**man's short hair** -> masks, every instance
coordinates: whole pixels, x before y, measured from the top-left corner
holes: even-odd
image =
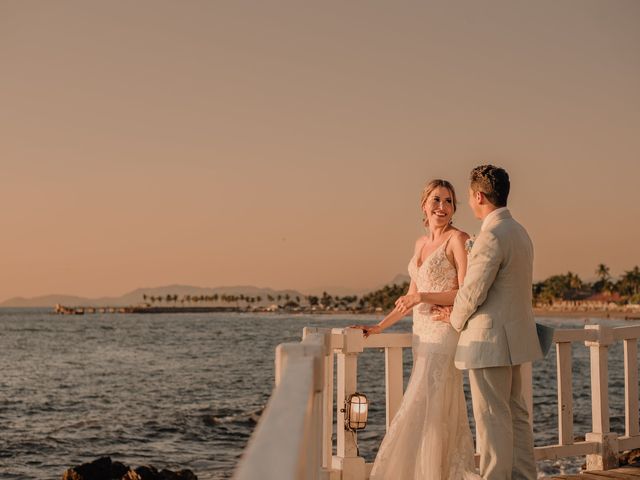
[[[496,207],[506,207],[510,188],[509,174],[504,169],[491,165],[482,165],[472,169],[470,177],[470,185],[472,190],[482,192],[489,201]]]

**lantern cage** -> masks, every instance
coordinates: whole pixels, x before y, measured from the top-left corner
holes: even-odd
[[[344,409],[342,410],[345,414],[345,428],[351,431],[363,430],[366,427],[368,414],[368,400],[366,395],[362,393],[356,392],[356,393],[349,395],[345,403]]]

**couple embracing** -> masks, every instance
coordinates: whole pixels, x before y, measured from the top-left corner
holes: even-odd
[[[421,205],[429,234],[418,239],[408,268],[411,279],[409,291],[397,300],[395,309],[375,326],[357,325],[365,336],[379,333],[393,325],[413,308],[413,369],[402,403],[382,443],[370,475],[370,480],[468,480],[484,478],[489,480],[536,479],[532,431],[522,388],[520,365],[542,357],[532,310],[533,245],[525,229],[513,219],[507,207],[510,182],[506,170],[490,165],[483,165],[471,170],[468,204],[476,217],[482,221],[480,232],[472,243],[467,234],[452,226],[452,217],[456,210],[456,197],[454,187],[446,180],[434,180],[427,184],[422,194]],[[477,448],[480,455],[480,475],[475,471],[473,443],[467,415],[461,370],[468,370],[476,428]]]

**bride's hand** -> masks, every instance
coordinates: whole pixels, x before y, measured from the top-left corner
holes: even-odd
[[[450,317],[453,307],[449,306],[433,305],[431,308],[431,319],[438,321],[441,321],[445,323],[450,323]]]
[[[420,295],[417,293],[413,294],[410,294],[402,296],[397,299],[395,303],[397,310],[404,314],[408,312],[416,305],[420,303]]]
[[[350,328],[359,329],[363,331],[363,334],[366,339],[369,335],[375,334],[378,334],[382,332],[381,327],[377,325],[352,325],[347,328]]]

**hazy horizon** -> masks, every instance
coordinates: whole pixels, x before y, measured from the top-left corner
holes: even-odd
[[[431,178],[444,177],[454,183],[460,201],[454,224],[472,234],[480,229],[466,205],[468,171],[477,164],[490,162],[506,167],[513,181],[509,207],[535,241],[535,280],[571,270],[591,280],[599,263],[608,264],[614,277],[639,264],[640,100],[640,2],[633,0],[445,1],[300,4],[296,2],[122,1],[109,2],[70,0],[47,2],[9,0],[0,3],[1,108],[0,113],[0,201],[5,205],[0,240],[0,300],[58,293],[85,297],[116,296],[149,285],[187,284],[206,287],[243,284],[304,291],[334,285],[364,291],[405,273],[415,240],[423,231],[418,203],[423,184]]]

